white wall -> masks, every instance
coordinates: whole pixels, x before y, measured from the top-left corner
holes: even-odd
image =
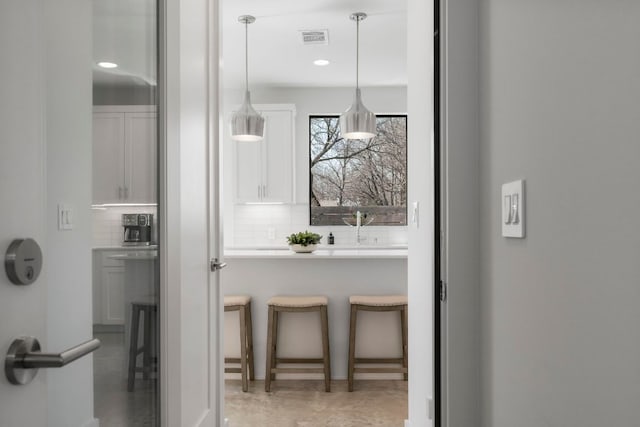
[[[65,0],[57,3],[44,2],[46,55],[45,64],[46,79],[47,197],[46,213],[47,243],[44,253],[49,283],[48,294],[46,351],[58,352],[92,338],[92,275],[90,206],[91,202],[91,135],[92,33],[91,3],[80,0]],[[47,375],[48,399],[47,425],[52,427],[85,426],[93,421],[93,393],[92,356],[77,360],[65,368],[44,370],[40,375]],[[73,208],[74,229],[69,231],[57,231],[57,203],[65,203]]]
[[[350,88],[261,88],[251,92],[252,104],[294,104],[296,108],[295,133],[294,140],[295,162],[290,167],[294,168],[295,195],[294,205],[276,206],[234,206],[232,187],[234,177],[233,144],[229,137],[229,122],[224,123],[223,134],[225,138],[223,158],[224,162],[225,246],[234,246],[286,244],[285,236],[304,229],[313,229],[326,237],[331,230],[336,236],[336,244],[355,244],[355,232],[349,230],[345,227],[309,227],[308,201],[309,197],[309,116],[316,114],[340,114],[351,104],[354,90]],[[407,113],[406,94],[406,87],[378,87],[376,88],[363,88],[363,100],[366,106],[377,113]],[[376,226],[363,229],[368,243],[390,244],[407,242],[406,227],[396,227]],[[225,91],[224,110],[228,112],[242,101],[243,91]],[[276,239],[267,239],[267,227],[275,227]]]
[[[481,7],[481,93],[482,247],[483,425],[487,427],[588,426],[637,426],[640,397],[640,262],[640,231],[636,219],[640,217],[639,166],[640,154],[640,57],[638,53],[640,3],[625,0],[541,2],[518,0],[485,0]],[[518,178],[526,179],[527,219],[525,240],[506,239],[500,236],[500,184]]]

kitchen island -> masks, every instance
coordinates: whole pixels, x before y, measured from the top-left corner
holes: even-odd
[[[273,295],[326,295],[329,300],[328,310],[332,375],[333,379],[346,379],[349,331],[349,295],[407,294],[407,247],[328,247],[324,246],[310,254],[296,254],[285,248],[237,248],[225,250],[224,260],[229,264],[220,276],[224,295],[240,294],[250,295],[252,300],[254,347],[257,379],[263,379],[265,374],[267,309],[267,301]],[[359,357],[397,357],[401,355],[400,319],[397,313],[382,313],[362,312],[358,315],[357,349]],[[303,313],[282,313],[279,334],[278,357],[316,357],[321,354],[320,324],[318,317]],[[225,357],[236,357],[239,353],[238,312],[225,313]],[[401,378],[401,374],[360,374],[355,378]],[[315,374],[299,375],[279,375],[278,378],[322,378]],[[228,378],[234,378],[233,374],[227,374]]]

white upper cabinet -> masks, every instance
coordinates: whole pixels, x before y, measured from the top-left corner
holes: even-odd
[[[93,122],[93,200],[95,204],[112,203],[153,203],[157,201],[156,190],[157,132],[157,117],[154,106],[107,106],[103,107],[94,107]]]
[[[294,149],[295,106],[291,104],[257,105],[253,107],[262,114],[265,119],[265,138],[259,142],[233,142],[235,149],[235,202],[240,203],[289,203],[293,202]]]

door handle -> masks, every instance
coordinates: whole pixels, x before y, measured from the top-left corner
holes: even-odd
[[[36,338],[23,336],[14,340],[10,346],[5,359],[5,375],[10,383],[16,385],[24,385],[29,383],[36,375],[39,368],[53,368],[62,367],[90,353],[99,348],[101,344],[98,339],[93,339],[85,342],[59,353],[42,353],[39,341]]]
[[[210,264],[210,270],[213,272],[215,272],[224,268],[227,266],[227,263],[221,262],[219,262],[218,258],[213,258],[215,259],[211,259]]]

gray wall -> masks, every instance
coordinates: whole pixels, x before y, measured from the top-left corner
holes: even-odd
[[[444,20],[442,33],[447,45],[442,72],[446,93],[442,110],[443,118],[442,132],[446,142],[443,154],[443,178],[446,197],[443,201],[443,228],[445,232],[445,254],[443,258],[443,279],[448,285],[449,301],[441,306],[444,331],[442,343],[445,376],[442,383],[444,403],[442,414],[444,425],[454,427],[464,427],[477,425],[480,414],[480,240],[480,221],[478,215],[480,203],[479,163],[480,143],[478,110],[479,102],[479,60],[478,56],[479,4],[478,0],[447,0],[443,8]]]
[[[632,1],[567,0],[563,1],[484,0],[481,7],[481,194],[482,200],[481,223],[483,378],[483,425],[487,427],[592,426],[638,426],[640,395],[640,219],[640,142],[640,24],[640,3]],[[526,240],[506,239],[500,236],[500,184],[519,178],[526,179],[527,217]]]

